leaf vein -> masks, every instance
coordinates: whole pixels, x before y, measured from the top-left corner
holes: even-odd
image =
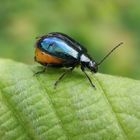
[[[103,92],[103,96],[107,103],[116,121],[118,125],[118,126],[120,129],[124,138],[127,139],[129,139],[126,132],[125,131],[121,123],[120,122],[118,117],[114,110],[113,105],[112,107],[111,102],[108,97],[106,91],[103,87],[103,86],[100,81],[97,77],[93,78],[96,80]]]

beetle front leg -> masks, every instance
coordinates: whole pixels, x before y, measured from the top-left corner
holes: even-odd
[[[81,69],[86,76],[93,88],[96,89],[95,85],[93,84],[90,78],[86,72],[85,73],[85,69],[84,66],[81,66]]]

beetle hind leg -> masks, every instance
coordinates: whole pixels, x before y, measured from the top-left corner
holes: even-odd
[[[47,64],[42,70],[35,73],[34,72],[34,76],[36,76],[40,74],[45,73],[45,72],[47,68]]]

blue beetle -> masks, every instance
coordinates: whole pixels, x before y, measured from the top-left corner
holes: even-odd
[[[41,73],[45,71],[47,66],[63,67],[67,67],[71,72],[76,66],[80,65],[81,67],[81,69],[84,73],[93,87],[95,88],[95,86],[92,82],[90,78],[85,71],[85,68],[88,68],[91,72],[95,73],[98,71],[98,67],[112,52],[122,44],[122,42],[115,47],[98,63],[93,60],[88,53],[86,48],[82,46],[79,42],[76,41],[72,38],[65,34],[57,32],[53,32],[43,36],[39,37],[36,43],[35,56],[35,61],[36,61],[45,66],[44,70],[36,73],[36,74]],[[65,71],[59,78],[55,83],[55,88],[58,83],[64,76],[68,71]]]

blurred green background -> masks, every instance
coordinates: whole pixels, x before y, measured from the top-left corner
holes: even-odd
[[[136,0],[129,0],[125,1],[119,0],[71,0],[68,1],[64,0],[13,0],[15,1],[8,0],[0,1],[0,58],[8,58],[12,59],[29,64],[33,64],[35,37],[43,35],[53,31],[61,32],[65,33],[71,36],[77,40],[82,44],[87,47],[91,56],[97,61],[98,61],[113,47],[120,42],[123,41],[124,45],[115,52],[102,64],[99,71],[105,73],[116,75],[131,77],[136,79],[140,79],[140,38],[139,40],[140,32],[140,1]]]

